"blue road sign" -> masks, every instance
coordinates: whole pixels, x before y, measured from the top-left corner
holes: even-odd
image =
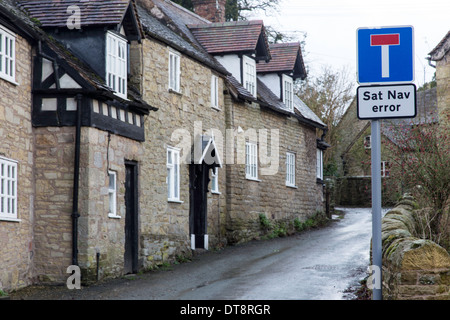
[[[357,54],[358,82],[361,84],[379,84],[402,83],[414,82],[414,31],[412,26],[403,26],[401,27],[363,28],[357,29]]]

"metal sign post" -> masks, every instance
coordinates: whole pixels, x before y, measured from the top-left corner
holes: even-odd
[[[374,279],[381,285],[373,287],[373,300],[382,300],[382,252],[381,229],[381,206],[382,202],[381,187],[381,139],[380,120],[371,120],[371,143],[372,177],[372,254],[373,264],[378,272],[376,275],[380,279]]]
[[[375,279],[375,287],[368,283],[373,288],[373,300],[382,300],[382,251],[381,228],[382,217],[381,212],[382,199],[381,190],[381,128],[380,119],[414,118],[417,112],[416,97],[416,87],[412,83],[414,79],[414,31],[412,26],[402,26],[398,27],[362,28],[357,29],[357,79],[359,84],[364,85],[359,87],[357,93],[357,100],[358,118],[362,120],[371,120],[371,141],[372,149],[371,153],[372,187],[372,262],[370,279]]]

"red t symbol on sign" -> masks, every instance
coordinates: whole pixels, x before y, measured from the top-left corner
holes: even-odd
[[[389,69],[389,46],[396,45],[400,45],[400,34],[378,34],[374,35],[371,35],[371,46],[381,46],[382,50],[382,78],[389,78],[390,74]]]

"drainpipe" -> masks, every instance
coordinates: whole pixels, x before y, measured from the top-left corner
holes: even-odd
[[[77,104],[76,127],[75,157],[74,162],[74,172],[73,189],[73,193],[72,220],[72,265],[78,265],[78,219],[80,215],[78,211],[79,185],[80,154],[81,139],[81,131],[82,99],[83,95],[79,94],[76,97]]]

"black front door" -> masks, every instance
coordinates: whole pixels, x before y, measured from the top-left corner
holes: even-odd
[[[190,228],[192,249],[203,249],[208,248],[206,237],[207,233],[207,196],[209,180],[209,169],[211,168],[204,163],[202,164],[192,164],[190,167]]]
[[[125,243],[124,266],[125,274],[134,273],[138,272],[138,198],[137,163],[133,162],[126,162],[125,194],[126,215],[125,220]]]

